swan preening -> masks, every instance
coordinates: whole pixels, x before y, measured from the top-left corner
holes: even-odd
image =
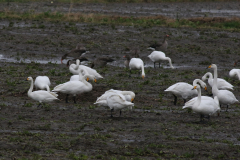
[[[228,82],[225,80],[221,78],[217,78],[217,88],[220,89],[226,89],[233,90],[233,85],[232,85]],[[211,87],[213,86],[213,76],[211,72],[207,72],[202,78],[202,79],[204,82],[207,78],[208,80],[208,82]]]
[[[82,79],[81,78],[81,73],[79,73],[79,81],[69,81],[65,83],[58,85],[52,90],[54,92],[58,92],[67,94],[66,97],[66,103],[68,103],[68,98],[69,94],[73,95],[74,97],[74,103],[76,103],[76,95],[81,94],[86,92],[90,92],[92,89],[92,84],[89,83],[85,80],[88,79],[94,80],[94,77],[91,75],[84,75]]]
[[[129,61],[130,74],[132,69],[135,70],[141,70],[141,74],[142,78],[145,78],[144,65],[143,61],[139,58],[131,58],[130,63]]]
[[[240,80],[240,69],[233,69],[229,72],[229,76],[232,78]]]
[[[214,71],[214,79],[213,83],[212,92],[214,97],[217,96],[220,104],[222,104],[227,105],[226,112],[228,108],[228,107],[230,104],[239,103],[239,102],[236,98],[233,93],[227,90],[218,90],[217,85],[217,75],[218,77],[217,72],[217,67],[214,63],[207,68],[212,68]]]
[[[50,88],[49,87],[51,83],[50,84],[50,80],[49,77],[45,76],[39,76],[37,77],[36,78],[34,84],[35,88],[38,89],[44,90],[45,89],[50,92]]]
[[[75,75],[79,75],[79,72],[81,71],[85,72],[81,74],[85,75],[86,74],[94,76],[95,79],[98,79],[103,78],[96,70],[89,67],[83,65],[79,65],[80,63],[80,62],[77,58],[76,63],[77,64],[71,64],[69,67],[70,72]]]
[[[168,57],[166,57],[165,53],[164,53],[160,51],[154,51],[149,55],[148,56],[154,63],[154,69],[155,67],[155,63],[158,62],[159,64],[159,69],[160,67],[160,61],[167,60],[168,61],[171,68],[174,69],[174,67],[172,65],[171,59]]]
[[[132,108],[134,105],[134,103],[128,102],[125,97],[121,94],[117,93],[114,93],[110,94],[107,98],[107,104],[111,110],[111,117],[113,117],[112,114],[113,111],[116,110],[120,110],[120,117],[121,115],[121,110],[127,107],[130,108]]]
[[[42,103],[48,102],[51,102],[55,100],[60,100],[56,97],[58,96],[56,93],[43,90],[34,91],[33,93],[33,79],[32,77],[28,77],[27,80],[30,81],[31,81],[30,89],[28,91],[28,97],[33,98],[31,99],[35,100],[39,102],[38,108]]]
[[[198,96],[196,100],[196,97],[194,100],[192,99],[186,103],[185,102],[185,106],[183,106],[183,109],[188,108],[190,108],[195,112],[199,114],[200,114],[200,121],[203,121],[204,116],[207,116],[208,118],[209,119],[211,115],[212,115],[217,112],[219,113],[220,111],[219,102],[217,96],[214,97],[214,99],[210,97],[208,98],[203,98],[201,95],[201,89],[199,85],[197,84],[195,84],[193,88],[195,90],[196,88],[198,92]],[[194,103],[191,102],[194,101]]]
[[[185,103],[187,98],[194,96],[197,96],[198,94],[199,93],[195,90],[191,90],[193,89],[193,86],[187,83],[183,82],[179,82],[169,87],[165,90],[163,91],[170,92],[173,94],[174,98],[174,105],[176,105],[177,101],[177,96],[181,96],[184,100],[184,104]],[[200,81],[199,82],[203,88],[206,88],[206,84],[204,82]]]

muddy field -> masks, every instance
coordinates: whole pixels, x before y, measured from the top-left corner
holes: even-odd
[[[228,112],[225,112],[226,106],[222,106],[221,116],[212,116],[210,120],[203,123],[199,123],[199,116],[189,110],[182,110],[183,100],[179,97],[177,105],[173,105],[173,96],[163,91],[176,82],[187,82],[191,84],[194,79],[200,78],[211,69],[205,69],[212,63],[218,64],[218,75],[234,85],[234,95],[240,100],[240,82],[229,78],[229,72],[233,67],[234,61],[239,59],[240,49],[240,33],[217,30],[206,29],[176,28],[127,26],[73,23],[62,22],[56,23],[41,21],[32,21],[10,20],[0,20],[0,99],[0,120],[0,159],[107,159],[112,160],[123,159],[238,159],[240,155],[240,131],[239,127],[240,117],[239,103],[230,106]],[[77,104],[74,104],[71,96],[68,104],[65,103],[65,94],[59,94],[60,101],[46,104],[42,108],[37,108],[38,103],[28,98],[27,94],[30,84],[26,79],[30,76],[34,78],[39,75],[48,75],[51,81],[51,88],[69,80],[71,74],[65,64],[60,64],[61,56],[75,47],[80,41],[90,51],[88,55],[91,60],[98,57],[108,56],[117,60],[102,68],[94,68],[105,78],[93,83],[93,91],[77,96]],[[96,99],[108,89],[130,90],[136,93],[133,111],[124,110],[119,118],[119,112],[114,112],[114,117],[110,119],[110,112],[109,108],[94,106]],[[168,62],[163,62],[161,68],[153,69],[153,64],[147,56],[152,52],[147,50],[148,44],[153,41],[161,41],[165,34],[170,34],[169,47],[165,54],[172,59],[175,69],[170,69]],[[124,55],[129,53],[132,48],[138,48],[141,57],[145,63],[146,78],[142,79],[138,71],[133,71],[130,78],[128,70],[124,68]],[[207,95],[212,91],[210,85],[207,92],[202,90],[202,94]]]

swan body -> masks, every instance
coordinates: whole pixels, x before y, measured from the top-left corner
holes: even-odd
[[[77,94],[81,94],[86,92],[90,92],[92,89],[92,84],[89,83],[85,80],[88,78],[92,79],[92,80],[94,79],[93,76],[89,75],[84,75],[82,80],[81,82],[79,78],[79,81],[69,81],[65,83],[58,85],[55,87],[54,86],[53,92],[59,92],[67,94],[66,99],[66,103],[68,103],[68,95],[70,94],[74,96],[74,103],[76,103],[75,97]],[[79,77],[80,79],[80,76]]]
[[[27,80],[30,81],[31,81],[31,85],[29,90],[28,91],[28,97],[32,98],[34,100],[40,102],[38,103],[51,102],[55,100],[60,100],[56,97],[58,96],[56,93],[43,90],[34,91],[33,93],[33,79],[32,77],[28,77]]]
[[[240,80],[240,69],[233,69],[229,72],[229,76],[232,78],[235,78],[239,80]]]
[[[115,93],[110,94],[107,98],[107,104],[111,110],[111,118],[112,116],[112,111],[115,110],[120,110],[120,116],[121,114],[121,109],[128,107],[128,108],[132,108],[134,105],[134,103],[128,102],[125,97],[121,94]]]
[[[50,92],[50,91],[49,87],[51,83],[50,84],[50,79],[46,76],[40,76],[36,77],[34,84],[34,87],[35,85],[36,89],[39,89],[44,90],[45,89]]]
[[[132,69],[135,70],[136,69],[137,70],[141,70],[142,72],[143,73],[141,74],[143,79],[145,76],[144,68],[144,64],[142,60],[139,58],[132,58],[129,63],[129,67],[131,71]]]
[[[169,87],[165,90],[163,91],[170,92],[174,95],[175,100],[174,98],[174,105],[176,105],[177,101],[177,96],[181,96],[184,100],[184,104],[185,103],[187,98],[195,96],[199,95],[198,94],[196,90],[191,90],[193,89],[193,85],[188,84],[188,83],[183,82],[179,82]],[[194,83],[199,82],[204,89],[206,86],[206,84],[202,81],[197,79],[197,80],[194,81]]]
[[[201,89],[199,85],[198,84],[194,86],[194,89],[197,89],[198,93],[198,95],[197,99],[194,103],[193,105],[188,105],[188,102],[184,104],[186,105],[182,107],[184,108],[182,109],[189,108],[190,108],[195,112],[201,115],[200,120],[201,121],[204,116],[204,115],[209,116],[210,116],[217,112],[219,113],[220,111],[219,102],[217,96],[214,97],[214,99],[210,97],[208,98],[202,99],[201,93]]]
[[[109,89],[111,90],[106,91],[102,96],[98,97],[95,103],[93,104],[96,104],[100,106],[108,106],[107,101],[107,97],[112,94],[114,93],[118,94],[122,94],[128,102],[133,102],[133,101],[135,97],[135,93],[131,91],[124,91]]]
[[[169,61],[169,64],[172,69],[174,69],[174,67],[172,65],[171,59],[168,57],[166,57],[165,53],[164,53],[160,51],[154,51],[149,55],[148,56],[154,63],[154,69],[155,67],[155,63],[158,62],[159,64],[159,69],[160,67],[160,61],[165,60]]]
[[[233,90],[233,85],[232,85],[228,82],[225,80],[221,78],[217,78],[217,88],[220,89],[228,89]],[[207,75],[208,77],[208,82],[211,87],[213,86],[213,77],[212,73],[208,72],[202,77],[203,82],[204,81],[207,79]]]
[[[213,68],[214,70],[214,80],[213,84],[212,91],[214,97],[217,96],[219,100],[220,105],[221,104],[223,104],[227,105],[227,107],[226,112],[228,108],[228,105],[236,103],[240,103],[239,102],[236,98],[233,93],[228,90],[218,90],[217,85],[217,67],[214,63],[207,68]]]
[[[84,76],[85,74],[92,75],[93,75],[95,79],[98,79],[103,78],[96,70],[89,67],[83,65],[79,65],[80,61],[78,60],[77,59],[76,64],[71,64],[69,67],[70,72],[75,75],[79,75],[79,73],[82,69],[84,72]]]

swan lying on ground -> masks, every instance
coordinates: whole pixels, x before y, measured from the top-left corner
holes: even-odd
[[[217,88],[220,89],[228,89],[233,90],[233,85],[232,85],[228,82],[225,80],[221,78],[217,78]],[[202,79],[204,82],[207,78],[208,80],[208,82],[211,87],[213,86],[213,77],[212,73],[208,72],[202,77]]]
[[[217,72],[217,67],[214,63],[207,68],[211,68],[214,69],[214,79],[213,83],[212,92],[214,97],[217,96],[219,101],[220,105],[223,104],[227,105],[226,112],[228,109],[228,107],[230,104],[239,103],[239,102],[236,98],[233,93],[227,90],[218,90],[217,85],[217,75],[218,77]]]
[[[219,113],[220,111],[219,102],[217,96],[214,97],[214,99],[210,97],[206,99],[203,100],[201,94],[201,89],[199,85],[198,84],[194,86],[193,89],[197,89],[198,93],[197,101],[196,99],[194,102],[194,104],[190,105],[188,105],[188,101],[183,108],[183,109],[188,108],[190,108],[195,112],[199,114],[200,114],[200,121],[203,121],[204,116],[207,116],[208,118],[209,119],[211,115],[212,115],[217,112]]]
[[[37,77],[36,78],[34,84],[35,88],[38,89],[44,90],[45,89],[50,92],[50,88],[49,87],[51,83],[50,84],[50,80],[49,77],[45,76],[39,76]]]
[[[113,111],[116,110],[120,110],[120,117],[121,115],[121,109],[127,108],[125,107],[132,108],[134,105],[134,103],[128,102],[125,97],[121,94],[117,93],[114,93],[110,94],[107,98],[107,104],[111,110],[111,117],[113,117],[112,114]]]
[[[31,99],[35,100],[39,102],[38,108],[42,103],[48,102],[51,102],[55,100],[60,100],[56,97],[58,96],[56,93],[43,90],[34,91],[33,93],[33,79],[32,77],[28,77],[27,80],[30,81],[31,81],[31,85],[29,90],[28,91],[28,97],[33,98]]]
[[[109,89],[111,90],[106,91],[102,96],[98,97],[95,103],[93,103],[99,106],[108,106],[107,103],[107,97],[111,94],[115,93],[122,94],[128,102],[133,102],[133,101],[135,97],[135,93],[131,91],[124,91]]]
[[[68,98],[69,94],[72,94],[74,97],[74,103],[76,103],[76,96],[77,94],[81,94],[86,92],[90,92],[92,89],[92,84],[87,82],[86,79],[89,79],[94,80],[94,76],[90,75],[84,75],[82,81],[81,78],[80,74],[82,73],[79,73],[79,74],[79,81],[69,81],[65,83],[59,85],[55,87],[52,91],[55,92],[59,92],[67,94],[66,97],[66,103],[68,103]]]
[[[186,103],[186,99],[190,97],[197,96],[198,94],[199,93],[195,90],[191,90],[193,89],[193,86],[187,83],[183,82],[179,82],[169,87],[165,90],[163,91],[170,92],[173,94],[174,98],[174,105],[176,105],[177,101],[177,96],[181,96],[184,100],[184,103]],[[200,85],[205,86],[207,85],[205,83],[201,81],[200,83],[203,83]]]

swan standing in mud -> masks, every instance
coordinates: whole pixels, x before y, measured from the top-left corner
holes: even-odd
[[[128,102],[125,97],[121,94],[117,93],[114,93],[110,94],[107,98],[107,104],[111,110],[111,117],[113,117],[112,114],[113,111],[116,110],[120,110],[120,117],[121,115],[121,110],[127,107],[130,108],[132,108],[134,105],[134,103]]]
[[[139,58],[132,58],[129,63],[130,72],[131,74],[131,70],[141,70],[142,74],[141,72],[141,75],[143,79],[145,78],[144,65],[143,61]]]
[[[195,90],[191,90],[193,89],[193,85],[188,84],[188,83],[183,82],[179,82],[169,87],[165,90],[163,91],[170,92],[173,94],[174,98],[174,105],[176,105],[177,101],[177,96],[181,96],[184,100],[184,103],[186,103],[186,99],[190,97],[197,96],[198,94],[199,93]],[[202,86],[206,86],[206,84],[205,83],[201,81],[202,82],[200,82]]]
[[[214,97],[214,99],[210,97],[207,99],[202,100],[201,91],[201,89],[199,85],[197,83],[193,88],[193,89],[197,89],[198,93],[197,101],[196,99],[192,105],[187,104],[190,102],[191,103],[192,100],[184,104],[186,105],[182,107],[184,108],[182,109],[189,108],[190,108],[195,112],[199,114],[200,114],[200,121],[203,121],[205,115],[206,117],[207,115],[208,119],[209,119],[211,115],[215,114],[217,111],[219,114],[220,110],[219,103],[217,96]]]
[[[60,100],[56,97],[58,96],[56,93],[43,90],[34,91],[33,93],[33,79],[32,77],[28,77],[27,80],[30,81],[31,81],[30,89],[28,91],[28,97],[33,98],[31,99],[35,100],[39,102],[38,108],[42,103],[48,102],[51,102],[55,100]]]
[[[233,93],[227,90],[218,90],[217,85],[217,75],[218,77],[217,72],[217,67],[214,63],[207,68],[212,68],[214,71],[214,79],[213,83],[212,92],[214,97],[217,96],[219,101],[220,105],[223,104],[227,105],[226,111],[227,111],[230,104],[239,103],[239,102],[236,98]]]
[[[90,92],[92,89],[92,84],[87,82],[86,79],[88,80],[89,79],[94,80],[94,77],[91,75],[85,75],[84,74],[83,79],[81,79],[82,77],[80,75],[82,73],[79,73],[79,77],[79,81],[69,81],[65,83],[59,85],[55,87],[52,91],[55,92],[59,92],[67,94],[66,97],[66,103],[68,103],[68,98],[69,94],[72,94],[74,97],[74,103],[76,103],[76,96],[77,94],[81,94],[86,92]]]
[[[169,64],[172,69],[174,69],[173,65],[172,67],[172,62],[170,58],[168,57],[166,57],[165,53],[164,53],[160,51],[154,51],[149,55],[148,56],[154,63],[154,69],[155,67],[155,63],[158,62],[159,64],[159,69],[160,67],[160,61],[165,60],[169,61]]]
[[[50,88],[49,87],[51,83],[50,84],[50,80],[49,77],[45,76],[39,76],[37,77],[36,78],[34,84],[35,88],[38,89],[44,90],[45,89],[50,92]]]
[[[233,85],[232,85],[228,82],[225,80],[221,78],[217,78],[217,88],[220,89],[226,89],[233,90]],[[204,82],[207,78],[208,80],[208,82],[211,87],[213,86],[213,76],[211,72],[207,72],[202,78],[202,79]]]
[[[233,69],[229,72],[229,76],[232,78],[240,80],[240,69]]]

